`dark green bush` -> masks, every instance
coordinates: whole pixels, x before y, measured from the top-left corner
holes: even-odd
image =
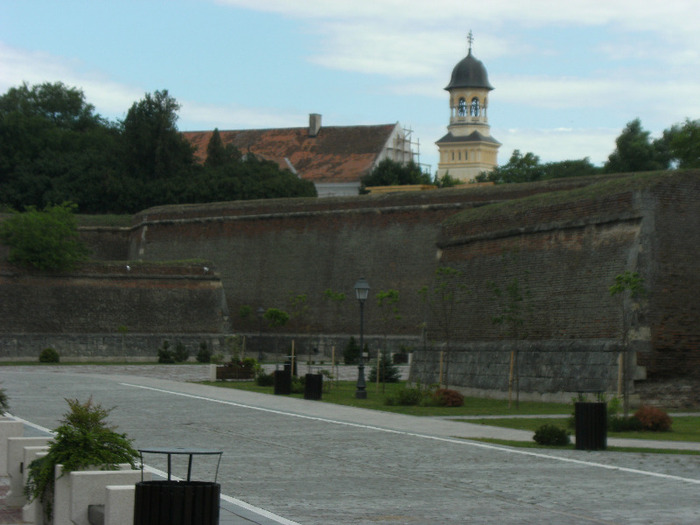
[[[163,342],[161,348],[159,348],[157,354],[159,363],[170,364],[175,362],[174,356],[172,350],[170,350],[170,344],[167,340]]]
[[[182,342],[178,341],[176,344],[175,349],[172,356],[175,362],[184,362],[188,360],[189,356],[189,351]]]
[[[258,374],[256,378],[256,384],[259,386],[268,387],[274,385],[274,378],[273,374],[268,374],[264,372]]]
[[[205,341],[201,341],[199,346],[199,350],[197,354],[196,359],[199,363],[207,363],[211,362],[212,355],[212,351],[208,347],[207,343]]]
[[[434,392],[433,396],[438,406],[453,407],[458,407],[464,405],[464,399],[463,395],[459,392],[451,389],[439,389]]]
[[[409,359],[407,350],[405,347],[401,347],[399,352],[394,354],[393,357],[393,363],[396,364],[407,364]]]
[[[541,426],[536,430],[533,438],[536,443],[545,446],[565,446],[570,444],[569,432],[565,429],[553,424],[546,424]]]
[[[395,396],[387,396],[384,403],[391,406],[401,405],[399,406],[412,406],[419,405],[422,403],[424,396],[423,390],[419,387],[415,387],[411,388],[407,387],[399,391]]]
[[[613,416],[608,418],[608,422],[607,423],[609,432],[617,432],[642,431],[642,424],[636,417],[632,416],[627,417],[621,416]]]
[[[346,346],[343,352],[343,360],[345,365],[351,365],[358,364],[360,359],[361,353],[360,346],[356,341],[354,337],[351,337]]]
[[[388,354],[382,354],[380,365],[379,381],[386,383],[392,383],[399,382],[400,378],[400,370],[392,363],[391,358]],[[377,381],[377,363],[375,359],[374,361],[369,376],[368,381],[373,383]]]
[[[4,415],[7,410],[9,410],[9,401],[5,389],[1,388],[0,389],[0,416]]]
[[[39,362],[44,363],[56,363],[60,362],[60,357],[58,353],[55,349],[49,347],[44,349],[40,354],[39,358]]]

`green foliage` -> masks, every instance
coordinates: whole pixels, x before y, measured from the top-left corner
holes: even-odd
[[[616,141],[616,148],[610,155],[604,167],[605,173],[621,173],[639,171],[650,171],[667,169],[669,165],[669,158],[662,141],[651,141],[649,132],[642,128],[641,122],[638,118],[629,122]]]
[[[464,396],[459,392],[455,390],[443,388],[435,391],[432,396],[438,406],[453,407],[459,407],[464,405]]]
[[[402,346],[399,351],[393,355],[393,364],[407,364],[409,361],[409,352],[406,347]]]
[[[290,318],[289,314],[281,309],[273,308],[269,308],[264,313],[263,317],[268,323],[272,328],[277,328],[286,325]]]
[[[570,444],[570,437],[568,431],[565,429],[553,424],[546,424],[541,426],[536,430],[533,438],[536,443],[546,446],[565,446]]]
[[[264,387],[269,387],[274,385],[274,375],[270,373],[260,372],[256,377],[256,385]]]
[[[4,388],[0,388],[0,416],[4,415],[9,409],[9,400],[6,392]]]
[[[625,271],[624,273],[620,274],[615,277],[615,284],[609,288],[610,295],[613,296],[629,291],[632,298],[638,298],[646,295],[646,290],[644,286],[644,279],[640,277],[638,273],[636,272]]]
[[[63,465],[62,476],[70,472],[96,466],[104,470],[117,470],[120,463],[127,463],[136,468],[135,463],[138,453],[132,446],[132,442],[125,434],[117,433],[114,427],[108,425],[105,421],[110,411],[94,403],[90,397],[86,402],[82,403],[76,399],[66,399],[70,410],[64,416],[59,427],[55,429],[54,439],[50,442],[47,455],[32,462],[29,466],[29,472],[25,491],[31,502],[37,498],[43,503],[47,503],[47,510],[50,518],[51,512],[51,500],[53,493],[55,465]]]
[[[378,186],[405,185],[432,184],[430,175],[423,172],[419,166],[413,162],[405,164],[388,159],[384,159],[367,175],[361,179],[360,194],[367,193],[366,187]]]
[[[346,294],[341,292],[336,292],[329,288],[323,291],[323,297],[328,300],[332,301],[336,303],[342,303],[346,298]]]
[[[170,345],[169,341],[165,340],[157,351],[158,363],[167,364],[171,364],[175,362],[173,351],[170,349]]]
[[[87,249],[79,239],[74,212],[75,206],[68,203],[58,205],[51,205],[40,211],[30,205],[25,212],[16,212],[0,224],[0,241],[10,247],[9,261],[41,270],[57,271],[70,269],[87,258]]]
[[[400,320],[402,316],[400,315],[398,303],[399,303],[399,291],[394,289],[390,289],[385,291],[381,291],[376,294],[377,305],[380,310],[383,323],[386,325],[392,320]]]
[[[173,352],[172,357],[175,362],[184,362],[188,360],[189,356],[189,351],[182,342],[178,341],[175,346],[175,350]]]
[[[671,431],[672,421],[670,416],[664,411],[658,408],[649,406],[641,406],[634,415],[634,416],[640,423],[643,430],[659,432]]]
[[[343,352],[343,362],[347,365],[351,365],[358,364],[361,356],[361,350],[359,345],[356,341],[354,337],[351,336]]]
[[[123,122],[109,122],[93,112],[94,108],[86,103],[82,91],[60,84],[46,84],[13,88],[0,98],[0,205],[9,205],[17,209],[29,206],[43,207],[51,203],[67,201],[75,202],[82,213],[132,213],[154,205],[281,197],[317,196],[314,185],[272,162],[258,159],[253,155],[242,156],[233,145],[223,145],[217,129],[209,144],[207,161],[203,165],[196,162],[193,145],[177,130],[179,103],[165,90],[149,93],[130,107]]]
[[[498,167],[488,172],[482,172],[475,178],[475,182],[492,182],[496,184],[532,182],[540,180],[569,177],[584,176],[600,173],[601,170],[593,165],[588,158],[577,160],[568,160],[541,164],[538,156],[528,151],[524,156],[517,148],[511,156],[508,163]]]
[[[207,363],[211,362],[212,357],[212,353],[211,349],[209,349],[206,341],[201,341],[200,343],[198,352],[196,358],[197,362],[202,363]]]
[[[412,406],[421,405],[425,396],[425,393],[419,385],[415,387],[408,387],[399,390],[397,394],[392,396],[387,396],[385,399],[385,404],[391,406]]]
[[[457,186],[463,184],[462,180],[452,177],[447,171],[442,177],[438,177],[438,174],[436,173],[432,183],[439,188],[447,188]]]
[[[686,119],[682,125],[676,124],[663,132],[662,140],[674,165],[681,169],[697,168],[700,167],[700,120],[694,120]]]
[[[379,366],[380,371],[379,374],[379,381],[383,383],[395,383],[400,381],[401,374],[398,368],[392,363],[391,356],[387,353],[382,353],[381,356]],[[376,382],[378,373],[377,361],[373,359],[372,367],[369,374],[368,381],[371,382]]]
[[[614,416],[608,416],[607,427],[608,432],[635,432],[643,430],[640,420],[633,416],[625,417],[616,415]]]
[[[239,317],[242,319],[249,319],[252,313],[252,307],[248,305],[242,305],[239,310]]]
[[[60,363],[60,358],[59,353],[55,349],[48,347],[41,351],[39,358],[39,362],[44,363]]]

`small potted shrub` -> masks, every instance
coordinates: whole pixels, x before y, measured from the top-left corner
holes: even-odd
[[[30,501],[39,500],[43,506],[48,523],[51,523],[53,511],[54,475],[56,465],[63,465],[61,476],[73,471],[96,467],[102,470],[117,470],[119,464],[128,463],[135,470],[138,453],[132,446],[132,441],[124,434],[116,433],[115,428],[104,422],[111,410],[104,409],[89,398],[87,402],[82,403],[76,399],[66,399],[70,409],[64,416],[59,427],[55,429],[55,438],[50,442],[47,455],[33,461],[29,466],[29,472],[25,491]]]

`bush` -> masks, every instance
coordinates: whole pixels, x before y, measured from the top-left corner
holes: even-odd
[[[170,364],[175,362],[173,352],[169,348],[170,344],[167,340],[162,342],[162,346],[158,350],[157,357],[158,355],[158,363]]]
[[[608,418],[608,432],[621,432],[640,431],[643,429],[640,420],[633,416],[628,417],[618,416],[613,416]]]
[[[63,474],[93,466],[98,466],[105,470],[117,470],[120,463],[128,463],[135,469],[135,461],[139,454],[132,446],[132,440],[125,435],[118,433],[104,421],[111,410],[104,409],[98,404],[93,404],[91,397],[85,404],[75,400],[67,399],[70,410],[61,421],[61,425],[55,431],[55,436],[49,446],[47,455],[32,462],[29,466],[29,473],[25,491],[31,502],[38,498],[45,506],[47,517],[46,523],[51,521],[55,466],[59,464],[63,465]]]
[[[9,260],[35,269],[55,271],[71,269],[87,258],[88,250],[79,238],[74,212],[77,206],[67,203],[59,205],[49,205],[42,212],[31,205],[22,213],[14,212],[11,217],[0,223],[0,240],[10,247]]]
[[[211,362],[212,358],[212,351],[208,347],[206,341],[200,342],[199,350],[196,357],[197,362],[202,363],[207,363]]]
[[[351,365],[358,364],[361,356],[361,352],[359,344],[356,341],[354,337],[351,337],[346,346],[343,352],[343,360],[345,365]]]
[[[394,354],[393,357],[393,363],[396,364],[407,364],[409,359],[407,350],[405,347],[401,347],[399,352]]]
[[[403,406],[413,406],[421,404],[423,400],[424,394],[420,387],[415,387],[411,388],[407,387],[398,391],[397,396],[388,396],[385,400],[385,404],[392,406],[398,405]]]
[[[175,349],[172,356],[175,362],[186,362],[189,358],[189,351],[182,342],[178,341],[176,344]]]
[[[395,383],[400,381],[400,370],[392,363],[390,355],[383,353],[380,362],[380,368],[379,381],[386,383]],[[375,359],[369,375],[368,381],[372,383],[377,381],[377,363]]]
[[[258,374],[256,378],[256,385],[264,387],[269,387],[274,385],[274,378],[273,374],[268,374],[264,372]]]
[[[570,444],[569,432],[565,429],[553,424],[546,424],[539,427],[536,431],[533,438],[536,443],[546,446],[565,446]]]
[[[635,418],[640,421],[643,430],[656,431],[671,431],[672,420],[665,411],[655,407],[647,406],[642,406],[634,415]]]
[[[1,388],[0,389],[0,416],[4,415],[7,410],[9,410],[9,401],[5,389]]]
[[[458,407],[464,405],[464,398],[462,394],[457,391],[450,389],[446,389],[442,388],[435,391],[432,396],[438,406],[453,407]]]
[[[44,363],[56,363],[60,362],[60,357],[58,353],[55,349],[51,348],[45,348],[40,354],[39,358],[39,362]]]

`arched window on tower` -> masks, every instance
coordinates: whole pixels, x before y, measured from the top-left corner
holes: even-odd
[[[481,111],[479,99],[476,97],[474,97],[471,102],[470,107],[470,115],[474,117],[478,117],[479,116]]]
[[[458,115],[461,116],[466,116],[467,114],[467,108],[466,101],[464,98],[460,98],[458,104]]]

